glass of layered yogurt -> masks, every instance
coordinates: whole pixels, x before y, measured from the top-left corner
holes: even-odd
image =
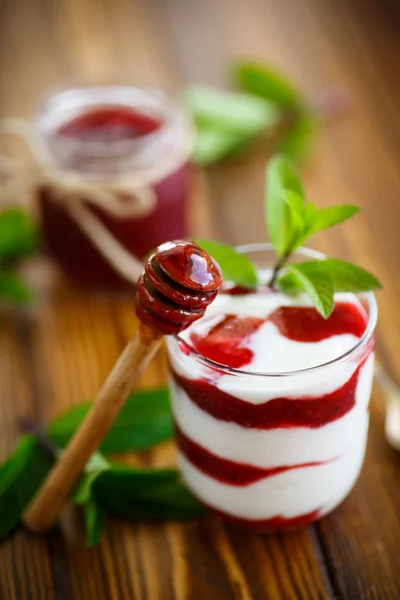
[[[269,290],[266,284],[276,257],[268,243],[240,248],[259,269],[260,288],[252,291],[227,286],[208,309],[205,316],[180,335],[167,338],[170,369],[170,386],[181,473],[190,490],[206,505],[225,519],[248,529],[267,532],[295,528],[310,523],[331,511],[346,497],[356,482],[364,460],[369,422],[369,402],[373,375],[374,339],[377,311],[374,295],[335,294],[335,308],[327,320],[320,316],[306,295],[291,296]],[[292,263],[322,256],[304,248],[291,258]]]

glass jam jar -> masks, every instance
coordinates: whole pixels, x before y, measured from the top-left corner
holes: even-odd
[[[133,286],[115,265],[115,257],[110,261],[108,245],[116,246],[127,256],[133,256],[140,260],[151,250],[166,240],[187,236],[187,213],[191,174],[190,159],[192,132],[189,122],[181,108],[158,90],[148,90],[125,86],[98,86],[59,90],[46,96],[37,109],[32,125],[33,144],[43,162],[55,171],[56,175],[39,187],[38,194],[44,244],[46,249],[69,277],[86,286],[105,289]],[[116,193],[110,195],[113,207],[103,204],[102,195],[111,183]],[[87,219],[100,230],[95,241],[86,226]],[[74,190],[70,195],[64,181],[58,185],[57,176],[61,180],[73,178]],[[71,207],[85,208],[85,222]],[[137,199],[137,210],[130,212],[125,208],[128,203],[134,204]],[[106,240],[98,242],[102,231]]]

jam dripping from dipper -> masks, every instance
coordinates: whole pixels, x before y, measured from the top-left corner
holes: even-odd
[[[220,269],[216,262],[203,250],[193,242],[180,240],[164,243],[157,248],[154,254],[147,260],[144,273],[139,279],[137,287],[137,296],[136,313],[142,323],[164,335],[176,334],[188,327],[191,323],[203,316],[208,305],[214,300],[222,283],[222,277]]]

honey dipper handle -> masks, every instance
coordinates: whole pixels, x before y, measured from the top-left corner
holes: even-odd
[[[138,334],[126,347],[101,389],[93,406],[85,419],[67,446],[59,461],[54,466],[36,495],[28,506],[23,516],[23,521],[30,530],[37,533],[46,533],[54,524],[56,519],[72,488],[77,481],[92,453],[97,450],[132,390],[135,386],[144,370],[160,345],[161,336],[154,340],[154,336],[144,343]]]

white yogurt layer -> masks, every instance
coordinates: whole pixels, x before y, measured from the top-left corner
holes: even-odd
[[[299,427],[266,429],[250,428],[217,419],[197,406],[172,378],[170,385],[174,417],[182,432],[189,438],[218,457],[235,462],[264,468],[294,465],[313,462],[326,462],[321,465],[296,469],[275,475],[245,486],[236,486],[223,483],[203,473],[184,456],[180,456],[180,466],[184,477],[192,491],[207,504],[228,514],[250,520],[269,519],[279,515],[290,519],[319,509],[323,515],[336,506],[348,493],[353,486],[361,468],[365,451],[369,418],[368,409],[373,373],[373,352],[358,374],[354,407],[342,417],[318,428]],[[293,341],[283,336],[272,322],[267,322],[246,340],[245,346],[253,351],[253,360],[243,368],[247,373],[224,374],[216,372],[189,355],[182,352],[174,339],[167,342],[170,361],[175,372],[188,379],[206,378],[224,392],[251,404],[259,404],[277,398],[319,397],[335,391],[347,382],[366,357],[361,350],[350,360],[337,362],[317,369],[304,370],[333,361],[347,352],[357,344],[358,338],[349,334],[333,336],[320,342],[310,343]],[[181,335],[190,346],[190,333],[194,329],[206,332],[227,314],[266,317],[279,306],[296,305],[311,305],[306,297],[293,299],[281,294],[232,296],[221,294],[208,309],[206,316]],[[341,293],[336,300],[351,302],[363,310],[356,296]],[[258,373],[281,373],[281,376],[263,376]]]

